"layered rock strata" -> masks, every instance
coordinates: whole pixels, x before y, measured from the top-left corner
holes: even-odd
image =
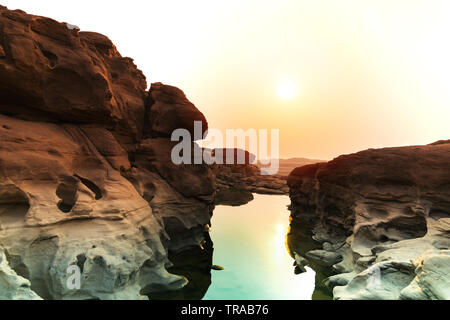
[[[430,145],[366,150],[355,154],[341,156],[327,163],[304,166],[294,170],[288,178],[292,214],[291,235],[297,233],[290,241],[291,249],[300,256],[299,262],[311,265],[319,274],[318,288],[332,290],[335,299],[450,299],[450,145],[449,141],[440,141]],[[305,226],[309,230],[300,230]],[[302,244],[297,240],[303,238]]]
[[[174,128],[192,129],[193,121],[202,121],[203,129],[208,130],[205,118],[179,89],[159,83],[153,84],[148,92],[145,77],[130,58],[122,57],[107,36],[92,32],[82,32],[65,23],[0,6],[0,292],[0,299],[140,299],[183,288],[188,282],[185,277],[172,274],[167,271],[172,265],[167,256],[200,245],[205,241],[204,227],[209,223],[214,203],[215,183],[211,169],[205,165],[174,166],[170,160],[170,151],[173,144],[168,137]],[[81,274],[80,289],[68,284],[70,266],[76,266]]]

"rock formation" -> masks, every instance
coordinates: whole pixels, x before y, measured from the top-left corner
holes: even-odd
[[[216,193],[215,204],[220,205],[240,206],[253,200],[253,193],[264,194],[287,195],[289,191],[286,181],[281,175],[262,175],[260,167],[254,164],[256,157],[247,151],[244,151],[241,164],[238,163],[238,152],[244,150],[236,149],[215,149],[212,153],[214,157],[218,150],[224,159],[221,160],[222,164],[214,164],[211,167],[216,179]],[[230,160],[227,165],[227,150],[231,150],[234,156],[230,156]]]
[[[192,129],[193,121],[202,121],[204,130],[208,128],[205,118],[187,99],[182,90],[159,83],[153,84],[148,93],[145,77],[130,58],[122,57],[108,37],[92,32],[85,32],[54,20],[0,7],[0,298],[87,299],[139,299],[182,288],[187,282],[185,277],[170,274],[166,269],[172,266],[167,254],[176,254],[188,248],[200,246],[205,240],[204,227],[209,223],[214,203],[215,184],[211,169],[207,165],[175,166],[169,160],[172,143],[168,138],[172,128]],[[81,288],[77,290],[67,286],[68,266],[77,266],[81,273]]]
[[[290,158],[288,159],[279,159],[279,168],[278,175],[279,175],[286,179],[292,171],[298,167],[304,166],[306,165],[324,162],[327,162],[323,160],[319,160],[304,158]]]
[[[287,183],[287,177],[290,172],[298,166],[308,164],[314,164],[324,161],[303,158],[279,159],[279,173],[272,175],[264,175],[263,172],[265,166],[256,161],[256,156],[245,150],[235,149],[215,149],[210,152],[214,155],[219,150],[223,158],[221,164],[216,164],[211,167],[216,178],[216,194],[215,203],[218,205],[238,206],[243,205],[253,200],[253,193],[273,195],[289,195],[289,190]],[[244,151],[243,163],[239,164],[237,155],[239,151]],[[227,151],[230,151],[230,162],[234,164],[227,164]]]
[[[323,291],[325,286],[333,290],[334,299],[450,299],[450,145],[449,141],[441,141],[430,145],[366,150],[355,154],[341,156],[329,162],[305,166],[295,169],[288,178],[290,193],[292,218],[290,248],[304,259],[319,273],[317,287]]]

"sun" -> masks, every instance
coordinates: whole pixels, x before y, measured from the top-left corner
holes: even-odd
[[[277,88],[277,92],[279,96],[282,100],[290,100],[294,98],[296,94],[297,89],[293,81],[287,80],[282,80],[284,81],[280,81]]]

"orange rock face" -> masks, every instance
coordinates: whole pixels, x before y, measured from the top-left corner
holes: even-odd
[[[185,128],[190,132],[192,140],[202,140],[204,132],[208,130],[208,124],[205,118],[197,109],[186,97],[184,93],[178,88],[160,83],[153,83],[150,89],[148,104],[149,105],[148,118],[149,127],[151,130],[150,136],[157,137],[170,137],[173,131],[179,128]],[[202,126],[201,137],[194,137],[194,120],[201,122]]]
[[[146,90],[147,84],[144,76],[130,58],[122,57],[107,36],[91,32],[83,32],[54,20],[0,7],[0,244],[1,268],[7,271],[0,274],[0,298],[19,297],[23,291],[25,297],[39,297],[47,299],[137,299],[144,295],[151,296],[155,290],[176,290],[185,285],[187,280],[166,272],[168,248],[182,249],[203,242],[204,225],[209,223],[215,190],[211,170],[206,166],[176,166],[170,163],[171,142],[169,138],[172,130],[179,128],[192,129],[194,120],[203,121],[205,131],[207,126],[204,116],[179,89],[158,83],[152,86],[150,95]],[[83,279],[88,279],[75,292],[66,286],[67,267],[78,264],[83,270]],[[8,283],[18,292],[6,292],[1,283]],[[8,273],[8,279],[1,276]]]
[[[24,119],[62,122],[100,124],[128,135],[138,137],[142,129],[145,110],[146,82],[144,75],[134,64],[132,59],[122,57],[110,40],[102,35],[90,32],[79,32],[75,29],[69,29],[65,23],[60,23],[51,19],[26,14],[22,12],[0,9],[0,20],[1,46],[4,52],[0,60],[0,89],[1,113]]]
[[[377,204],[390,203],[404,204],[398,215],[402,217],[423,220],[421,225],[418,220],[414,225],[418,231],[422,225],[422,232],[427,231],[424,225],[425,213],[438,216],[440,212],[450,213],[450,143],[418,146],[378,149],[372,149],[349,155],[341,156],[329,162],[305,166],[295,169],[290,175],[288,179],[293,204],[299,207],[299,212],[304,211],[305,215],[312,213],[323,221],[324,225],[336,232],[352,232],[355,222],[359,216],[355,211],[355,206],[359,203],[364,203],[369,215],[381,217],[385,211],[387,219],[390,208],[377,208]],[[407,222],[403,227],[407,227]]]

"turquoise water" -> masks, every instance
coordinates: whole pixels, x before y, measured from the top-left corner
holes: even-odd
[[[269,300],[282,299],[307,300],[311,299],[314,288],[314,271],[308,268],[308,272],[298,275],[294,274],[293,260],[288,251],[286,245],[286,238],[289,228],[289,212],[286,207],[290,203],[289,196],[256,195],[254,200],[247,204],[239,207],[217,206],[213,214],[211,235],[214,245],[213,263],[225,267],[222,271],[212,271],[212,282],[204,298],[212,300],[217,299],[265,299]]]

